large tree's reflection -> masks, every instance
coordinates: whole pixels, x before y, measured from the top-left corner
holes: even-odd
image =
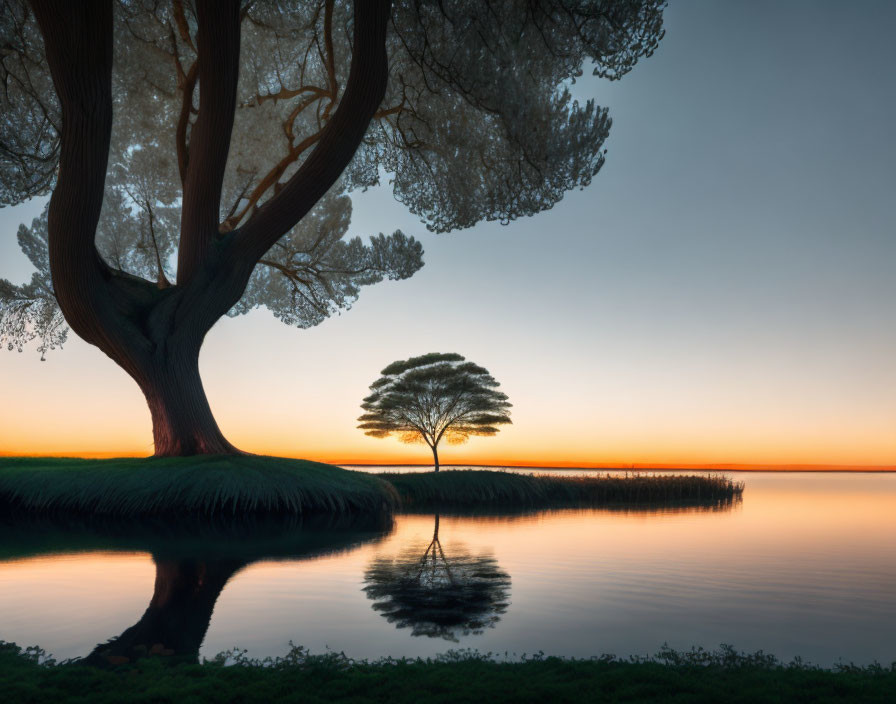
[[[350,518],[309,518],[303,519],[202,523],[189,526],[83,523],[78,525],[29,520],[3,521],[0,530],[8,555],[22,557],[59,551],[62,545],[66,551],[133,550],[152,553],[156,568],[153,596],[146,611],[135,624],[116,637],[96,647],[82,662],[102,666],[126,663],[148,656],[162,656],[179,661],[197,661],[200,647],[208,629],[217,599],[230,579],[248,565],[261,560],[291,560],[308,559],[351,549],[363,543],[381,539],[392,529],[392,518],[386,514]]]
[[[433,538],[423,551],[420,547],[407,548],[394,558],[376,557],[366,570],[364,591],[374,603],[373,607],[398,628],[411,628],[412,635],[442,638],[456,642],[459,635],[478,633],[495,626],[509,604],[510,576],[500,568],[493,557],[483,554],[475,554],[456,548],[447,556],[439,538],[440,515],[436,513]]]
[[[177,656],[197,661],[200,647],[210,623],[215,604],[224,587],[232,576],[251,562],[239,559],[227,560],[173,559],[154,556],[156,571],[154,590],[149,606],[140,620],[117,637],[96,647],[83,661],[98,665],[126,663],[149,655]]]

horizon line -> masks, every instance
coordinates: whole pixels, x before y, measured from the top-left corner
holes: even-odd
[[[490,467],[548,469],[633,471],[641,470],[662,471],[692,470],[699,471],[746,471],[831,472],[842,471],[865,472],[896,472],[896,464],[874,465],[819,463],[707,463],[658,463],[654,462],[644,463],[631,462],[621,463],[530,462],[488,463],[471,462],[467,463],[441,463],[440,467]],[[149,458],[153,456],[140,453],[98,452],[85,452],[19,453],[0,451],[0,458],[38,458],[42,457],[84,459]],[[287,459],[302,459],[327,464],[366,467],[432,467],[433,463],[395,462],[378,462],[366,460],[347,461],[340,459],[311,459],[307,457],[296,457],[282,456]]]

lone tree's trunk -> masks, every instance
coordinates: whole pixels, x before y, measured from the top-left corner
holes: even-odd
[[[432,449],[434,460],[434,471],[438,473],[440,468],[437,449],[437,445],[432,445]]]
[[[181,227],[176,286],[147,281],[110,267],[95,249],[95,234],[102,204],[112,122],[112,0],[31,0],[45,43],[46,56],[62,112],[59,168],[48,216],[49,255],[54,291],[61,310],[74,332],[106,353],[139,384],[151,411],[156,456],[238,452],[219,431],[202,387],[198,369],[199,349],[208,330],[240,299],[257,261],[315,205],[336,181],[351,160],[385,94],[388,72],[385,44],[391,5],[390,0],[356,0],[351,68],[337,107],[328,119],[313,150],[298,169],[269,200],[234,230],[221,233],[220,199],[236,104],[241,18],[239,0],[197,0],[199,109],[190,131],[177,129],[177,154],[183,189]],[[190,109],[193,98],[184,91],[184,104]]]

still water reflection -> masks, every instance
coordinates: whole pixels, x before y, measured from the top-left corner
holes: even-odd
[[[404,515],[377,525],[278,528],[221,540],[206,536],[160,539],[157,533],[123,539],[112,529],[5,528],[0,534],[0,639],[42,646],[57,657],[135,657],[157,644],[190,657],[209,656],[238,645],[256,656],[284,654],[290,640],[320,653],[329,648],[356,657],[431,655],[458,646],[503,653],[543,652],[578,656],[655,652],[665,641],[677,649],[730,643],[743,650],[764,649],[786,659],[798,655],[820,663],[894,661],[896,651],[896,475],[751,473],[735,477],[747,481],[743,501],[726,511],[634,511],[570,510],[511,516]]]
[[[411,628],[411,635],[433,637],[456,642],[463,636],[482,633],[484,629],[494,627],[508,607],[510,576],[499,567],[495,559],[487,554],[474,554],[460,547],[446,555],[439,536],[440,516],[437,512],[434,518],[433,537],[426,546],[410,545],[394,558],[379,555],[371,562],[364,575],[364,591],[374,603],[372,607],[399,628]]]

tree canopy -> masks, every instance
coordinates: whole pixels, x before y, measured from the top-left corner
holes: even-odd
[[[382,376],[370,386],[372,393],[363,399],[362,408],[366,411],[358,420],[366,435],[381,438],[395,433],[404,442],[424,442],[433,450],[436,472],[439,468],[437,446],[444,437],[449,443],[463,443],[471,436],[492,436],[499,431],[498,426],[511,423],[509,412],[511,405],[506,394],[497,390],[499,384],[486,369],[473,363],[456,353],[430,353],[406,360],[394,362],[381,371]]]
[[[344,239],[351,217],[351,192],[389,181],[395,196],[436,232],[468,227],[483,219],[507,221],[552,207],[570,189],[587,185],[605,160],[603,147],[611,122],[606,108],[573,100],[568,85],[587,68],[611,81],[624,76],[642,56],[650,56],[662,36],[662,2],[656,0],[552,1],[531,3],[472,0],[437,2],[394,1],[385,45],[390,66],[385,98],[342,176],[306,217],[282,235],[258,263],[241,299],[228,312],[234,316],[263,305],[286,323],[308,328],[356,300],[361,285],[411,276],[423,263],[420,243],[398,232],[367,241]],[[120,0],[114,6],[113,124],[103,206],[96,234],[96,249],[111,267],[165,286],[177,280],[181,230],[182,187],[199,111],[198,16],[192,1]],[[351,62],[353,13],[351,2],[243,2],[240,12],[241,42],[233,130],[217,215],[223,233],[250,221],[297,171],[317,143],[346,90]],[[61,113],[35,17],[23,1],[7,0],[2,7],[0,79],[0,205],[12,205],[52,190],[58,174]],[[0,281],[0,339],[17,350],[36,336],[41,354],[63,342],[66,334],[49,287]],[[48,259],[35,248],[48,237],[46,214],[19,232],[19,244],[35,265],[44,284],[49,283]]]

